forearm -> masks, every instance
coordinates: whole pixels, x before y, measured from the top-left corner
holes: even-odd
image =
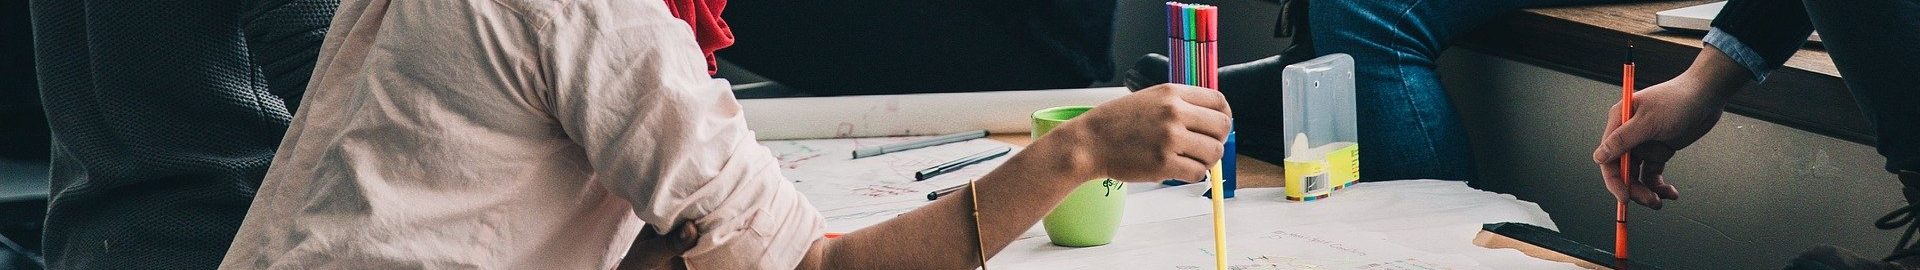
[[[998,168],[974,182],[974,192],[943,196],[933,203],[880,224],[831,240],[816,240],[800,267],[804,269],[966,269],[978,266],[981,257],[991,257],[1048,214],[1077,186],[1096,177],[1138,181],[1197,176],[1221,156],[1222,146],[1231,126],[1231,111],[1219,92],[1197,87],[1162,84],[1102,104],[1058,126]]]
[[[1703,48],[1689,68],[1677,77],[1676,80],[1686,80],[1696,86],[1704,94],[1723,102],[1729,99],[1743,89],[1746,84],[1755,80],[1747,68],[1736,62],[1723,52],[1711,45],[1707,45]]]
[[[1071,179],[1090,179],[1094,177],[1075,166],[1076,161],[1063,147],[1046,147],[1063,143],[1038,143],[1014,156],[1001,166],[974,182],[978,190],[980,214],[979,237],[975,236],[973,195],[963,191],[950,196],[943,196],[930,204],[880,224],[853,232],[834,240],[817,241],[801,269],[892,269],[929,268],[966,269],[979,266],[978,241],[984,241],[986,254],[991,257],[1049,213],[1078,182]]]

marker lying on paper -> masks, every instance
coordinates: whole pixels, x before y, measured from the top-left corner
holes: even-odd
[[[963,184],[955,186],[941,189],[931,192],[926,196],[929,201],[937,200],[938,197],[944,196],[958,191],[966,188],[970,184]]]
[[[932,146],[988,137],[988,131],[983,129],[943,135],[916,141],[905,142],[885,145],[860,148],[853,152],[853,159],[875,156],[890,153]]]
[[[1005,155],[1011,151],[1011,147],[1003,147],[976,154],[921,170],[915,173],[915,181],[927,180],[936,176],[958,170],[967,166],[996,158]]]

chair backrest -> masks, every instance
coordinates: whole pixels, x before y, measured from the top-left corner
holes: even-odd
[[[0,269],[33,270],[39,270],[44,269],[44,261],[35,253],[30,251],[10,240],[4,235],[0,235]]]

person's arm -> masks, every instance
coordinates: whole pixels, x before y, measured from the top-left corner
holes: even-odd
[[[771,152],[756,142],[727,86],[709,79],[700,53],[685,25],[667,15],[658,1],[575,1],[574,14],[550,17],[555,25],[541,55],[553,91],[533,94],[536,109],[548,110],[569,137],[581,147],[597,180],[613,195],[629,200],[637,216],[657,230],[689,233],[692,246],[680,254],[690,268],[755,269],[807,268],[846,269],[965,268],[978,263],[970,204],[960,204],[967,196],[949,196],[899,218],[825,242],[821,214],[782,176]],[[1143,181],[1171,178],[1194,179],[1221,156],[1231,117],[1219,93],[1197,87],[1168,85],[1113,100],[1062,126],[978,181],[988,252],[997,251],[1047,213],[1074,185],[1100,176]],[[675,250],[671,244],[649,245],[655,237],[641,236],[635,250],[654,254],[630,254],[624,262],[642,268],[673,260],[656,253]]]
[[[979,266],[981,240],[989,258],[1050,212],[1079,183],[1104,176],[1127,181],[1151,181],[1170,178],[1197,179],[1222,155],[1222,144],[1230,125],[1230,112],[1219,92],[1191,86],[1163,84],[1111,101],[1059,127],[977,181],[980,218],[978,239],[974,230],[972,196],[962,191],[890,220],[834,239],[817,241],[800,269],[968,269]]]
[[[978,266],[978,242],[975,237],[972,198],[968,192],[957,192],[952,196],[943,196],[932,203],[879,224],[847,234],[837,239],[820,239],[814,243],[800,269],[968,269]],[[1004,247],[1039,220],[1078,183],[1069,179],[1094,179],[1085,166],[1075,164],[1068,152],[1057,144],[1036,142],[975,182],[980,197],[980,240],[984,240],[990,256]]]
[[[1655,209],[1662,207],[1662,200],[1678,199],[1678,190],[1664,179],[1665,164],[1679,150],[1688,146],[1706,134],[1717,122],[1726,103],[1748,83],[1763,80],[1768,72],[1780,66],[1800,48],[1813,29],[1803,6],[1798,0],[1732,0],[1727,3],[1713,22],[1713,28],[1703,40],[1705,47],[1687,70],[1672,80],[1651,86],[1636,93],[1633,119],[1620,122],[1618,102],[1608,111],[1609,119],[1600,144],[1593,154],[1594,161],[1601,169],[1602,179],[1609,192],[1619,199],[1627,199]],[[1629,152],[1633,157],[1630,171],[1622,173],[1618,158]]]
[[[790,269],[801,261],[805,250],[824,233],[824,222],[818,211],[780,173],[777,160],[767,148],[757,143],[727,85],[706,75],[706,62],[687,25],[669,15],[662,1],[581,0],[550,7],[530,7],[529,28],[503,28],[499,31],[534,31],[536,58],[521,64],[539,67],[540,72],[527,75],[529,83],[542,84],[522,97],[530,101],[526,109],[546,112],[566,135],[563,139],[574,142],[587,162],[579,168],[593,170],[593,181],[610,196],[621,199],[648,228],[667,235],[639,235],[632,250],[647,254],[630,254],[624,264],[670,261],[673,254],[693,269]],[[569,149],[554,149],[556,155],[569,153]]]
[[[1623,124],[1619,118],[1620,104],[1616,103],[1608,111],[1608,121],[1601,142],[1593,154],[1594,162],[1599,165],[1605,187],[1618,199],[1627,199],[1654,209],[1662,208],[1662,200],[1679,199],[1678,190],[1663,178],[1665,164],[1678,151],[1704,136],[1717,122],[1728,99],[1750,80],[1747,70],[1709,44],[1698,56],[1690,68],[1674,79],[1647,88],[1638,92],[1635,97],[1634,117]],[[1626,181],[1620,170],[1619,156],[1629,151],[1633,154],[1634,181]]]
[[[1781,66],[1805,43],[1813,28],[1806,11],[1800,0],[1733,0],[1727,2],[1712,22],[1712,28],[1703,39],[1704,43],[1714,48],[1751,74],[1748,80],[1763,81],[1767,73]]]

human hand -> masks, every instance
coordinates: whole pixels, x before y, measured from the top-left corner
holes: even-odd
[[[1665,165],[1677,151],[1690,145],[1708,133],[1717,122],[1727,101],[1699,81],[1683,76],[1636,92],[1632,117],[1623,123],[1619,113],[1622,104],[1617,103],[1609,109],[1606,131],[1592,158],[1600,168],[1606,188],[1618,199],[1629,200],[1654,209],[1661,209],[1664,200],[1678,199],[1678,191],[1663,178]],[[1626,173],[1621,172],[1620,156],[1630,154],[1630,167]]]
[[[1035,144],[1066,146],[1076,162],[1094,177],[1108,177],[1124,181],[1157,181],[1163,179],[1200,179],[1211,165],[1220,159],[1224,151],[1224,140],[1231,128],[1231,110],[1219,92],[1199,87],[1171,84],[1156,85],[1100,105],[1073,120],[1062,124]]]
[[[1605,187],[1619,200],[1630,200],[1656,210],[1662,208],[1663,200],[1676,200],[1679,196],[1676,188],[1664,180],[1665,163],[1671,159],[1677,151],[1690,145],[1705,135],[1717,123],[1728,100],[1754,78],[1748,70],[1708,43],[1686,71],[1669,81],[1654,85],[1636,93],[1632,117],[1623,123],[1620,118],[1621,105],[1617,103],[1608,111],[1609,119],[1601,142],[1593,154],[1594,162],[1600,166]],[[1626,173],[1621,171],[1620,156],[1630,154],[1630,167]]]
[[[665,235],[655,234],[655,227],[650,225],[644,227],[633,244],[631,244],[627,254],[615,268],[622,270],[665,269],[686,269],[684,259],[681,255],[692,248],[698,236],[697,230],[690,224],[681,224],[675,231]]]

